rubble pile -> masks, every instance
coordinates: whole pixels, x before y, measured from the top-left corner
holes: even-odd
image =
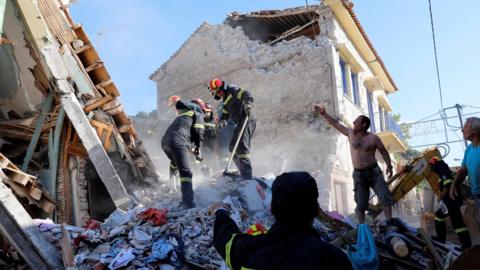
[[[138,204],[126,212],[117,209],[102,224],[92,219],[83,227],[55,224],[49,220],[35,220],[41,231],[64,253],[66,249],[62,245],[67,237],[73,251],[71,264],[79,269],[159,269],[179,269],[187,265],[202,269],[218,269],[224,267],[224,262],[212,245],[214,217],[208,213],[207,206],[212,202],[220,199],[231,208],[231,216],[237,223],[241,231],[246,232],[251,225],[259,223],[268,228],[275,222],[268,208],[271,198],[270,187],[274,179],[258,178],[247,181],[233,181],[228,177],[219,177],[211,180],[207,187],[199,186],[196,190],[196,197],[199,207],[192,209],[184,210],[181,205],[179,196],[169,184],[163,185],[160,190],[152,191],[148,194],[144,194],[146,202]],[[422,235],[419,231],[397,219],[394,223],[387,226],[384,222],[372,227],[381,264],[412,269],[424,269],[434,264],[445,266],[460,254],[451,243],[444,245]],[[356,240],[356,225],[347,218],[337,213],[320,210],[320,216],[313,224],[323,239],[345,250],[351,249]],[[150,202],[146,199],[158,198]]]
[[[192,209],[184,210],[181,205],[179,195],[168,185],[164,185],[160,190],[144,194],[145,204],[140,203],[126,212],[117,209],[102,224],[92,219],[83,227],[55,224],[50,220],[34,220],[41,230],[63,253],[62,238],[67,237],[73,249],[74,260],[72,264],[80,269],[89,269],[102,266],[111,269],[117,269],[128,265],[132,269],[153,269],[159,265],[168,265],[176,268],[180,268],[187,264],[206,269],[217,269],[223,265],[223,260],[212,246],[214,217],[208,214],[207,207],[199,207]],[[201,205],[207,206],[212,199],[206,197],[213,193],[217,193],[232,210],[232,216],[242,231],[246,231],[250,225],[259,222],[268,227],[272,225],[274,220],[267,208],[268,204],[263,201],[257,191],[257,182],[253,181],[232,183],[230,178],[221,178],[208,187],[208,192],[202,193],[202,187],[198,187],[198,200]],[[245,196],[252,196],[253,192],[259,199],[253,198],[249,203]],[[272,180],[261,182],[268,190],[268,185]],[[159,198],[148,202],[149,198]]]
[[[374,235],[378,253],[384,264],[393,264],[399,267],[403,267],[409,269],[446,269],[461,253],[459,247],[451,243],[447,242],[443,244],[432,239],[421,228],[417,229],[410,226],[399,219],[394,218],[388,226],[384,221],[374,228]]]

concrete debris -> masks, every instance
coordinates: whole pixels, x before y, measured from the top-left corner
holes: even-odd
[[[269,195],[272,179],[258,178],[252,180],[232,182],[230,177],[219,177],[211,179],[207,187],[214,196],[206,198],[201,186],[196,189],[196,199],[202,207],[186,210],[181,206],[178,194],[171,192],[169,183],[165,183],[159,190],[144,194],[145,198],[158,198],[158,200],[137,205],[128,211],[116,210],[102,223],[90,221],[83,227],[63,225],[64,232],[68,233],[74,253],[74,265],[79,269],[179,269],[186,266],[204,269],[218,269],[224,266],[224,262],[212,245],[214,217],[208,214],[207,207],[211,201],[220,199],[231,208],[232,217],[243,232],[247,232],[252,225],[268,228],[273,224],[274,219],[269,210]],[[381,266],[393,265],[397,267],[406,267],[410,269],[423,269],[435,264],[435,260],[426,247],[427,243],[417,230],[400,220],[388,224],[382,223],[371,226]],[[321,235],[322,239],[338,246],[345,251],[355,243],[356,231],[354,222],[336,212],[325,212],[321,209],[319,218],[315,220],[313,225]],[[36,219],[34,223],[47,238],[59,248],[62,237],[62,225],[53,223],[53,221]],[[443,244],[429,239],[445,265],[447,257],[456,258],[460,253],[457,247],[449,243]]]
[[[149,206],[139,204],[126,212],[118,209],[114,212],[102,224],[91,220],[84,227],[64,226],[72,240],[71,244],[74,248],[75,266],[81,269],[89,269],[100,264],[111,269],[117,269],[128,265],[137,268],[153,269],[161,263],[166,264],[178,269],[187,264],[207,269],[219,268],[223,265],[223,260],[212,246],[213,228],[214,218],[207,213],[207,207],[186,210],[180,205],[178,195],[170,191],[170,187],[166,184],[160,190],[150,194],[144,194],[145,197],[152,198],[159,197],[158,201],[148,201]],[[215,189],[224,202],[229,205],[232,210],[232,215],[243,231],[247,231],[249,226],[258,222],[268,227],[273,223],[273,219],[263,199],[268,191],[257,187],[259,182],[268,188],[273,179],[267,180],[260,178],[255,181],[236,182],[232,183],[230,178],[220,177],[207,188]],[[55,224],[50,220],[37,220],[36,224],[49,240],[60,247],[59,243],[62,238],[61,225]],[[204,201],[208,205],[208,199],[201,198],[204,194],[199,190],[199,201]],[[253,206],[246,201],[251,199],[257,203]],[[262,193],[256,191],[261,189]]]
[[[275,221],[269,210],[272,197],[271,186],[275,174],[297,168],[317,171],[321,205],[345,213],[353,208],[348,204],[352,189],[345,152],[346,140],[340,139],[320,122],[314,120],[309,108],[312,100],[320,100],[331,106],[334,114],[346,122],[357,113],[336,89],[341,83],[337,63],[344,56],[362,71],[359,82],[362,92],[393,92],[396,88],[381,60],[353,15],[350,5],[345,6],[365,42],[352,42],[341,27],[351,20],[338,20],[328,1],[326,5],[280,11],[270,10],[247,14],[231,13],[223,25],[202,25],[172,58],[150,77],[157,82],[160,109],[169,95],[208,97],[203,85],[214,73],[254,91],[259,105],[255,109],[262,121],[257,143],[266,147],[256,152],[254,159],[264,158],[265,162],[257,171],[275,171],[271,176],[242,181],[219,175],[194,188],[198,207],[186,211],[180,203],[179,193],[171,183],[161,182],[152,160],[125,112],[119,98],[120,93],[82,26],[74,23],[66,8],[51,0],[3,2],[5,18],[4,33],[10,39],[0,38],[4,76],[0,76],[0,170],[0,246],[0,269],[17,269],[28,264],[32,269],[180,269],[185,268],[226,269],[225,263],[212,245],[214,219],[206,208],[214,201],[223,201],[231,210],[231,216],[243,232],[268,230]],[[398,220],[370,225],[380,268],[441,269],[473,265],[478,248],[473,247],[455,261],[460,254],[458,247],[449,243],[443,244],[430,238],[422,229],[416,229]],[[347,251],[355,245],[357,234],[355,222],[337,212],[322,211],[312,224],[323,239]],[[149,126],[147,135],[154,139],[173,115],[159,109],[154,123]],[[357,55],[357,50],[373,54],[378,61],[365,62],[362,55]],[[292,99],[292,89],[303,99]],[[291,140],[293,129],[300,140]],[[48,216],[56,219],[31,219]],[[184,80],[184,74],[190,74],[190,80]],[[377,85],[386,87],[385,91],[377,89]],[[373,106],[381,105],[375,98]],[[419,176],[418,183],[427,176]]]

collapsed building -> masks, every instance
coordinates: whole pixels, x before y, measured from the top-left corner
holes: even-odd
[[[75,24],[68,13],[68,1],[46,0],[0,0],[0,229],[1,237],[0,268],[5,269],[20,269],[21,257],[33,269],[179,269],[186,265],[196,269],[225,268],[225,263],[212,246],[213,220],[204,206],[184,211],[179,203],[178,193],[168,189],[168,183],[159,181],[152,162],[118,99],[119,92],[81,25]],[[194,35],[201,33],[206,40],[216,36],[210,31],[217,30],[225,36],[216,41],[232,41],[209,49],[204,56],[221,52],[234,57],[210,75],[238,81],[254,89],[258,114],[264,118],[258,142],[259,156],[274,157],[269,164],[259,164],[258,171],[296,169],[317,170],[322,192],[335,202],[322,202],[322,207],[345,212],[351,208],[341,195],[344,190],[336,187],[349,183],[348,147],[345,140],[312,117],[308,109],[312,102],[325,101],[335,115],[348,123],[357,113],[370,112],[381,137],[391,152],[404,149],[388,120],[389,105],[385,95],[394,91],[395,87],[379,58],[377,63],[365,60],[359,45],[338,34],[337,41],[319,34],[326,26],[333,38],[346,18],[352,18],[351,6],[339,1],[325,1],[323,6],[277,11],[268,11],[243,15],[232,13],[223,26],[202,25]],[[206,206],[214,193],[230,206],[242,230],[260,220],[268,227],[273,221],[269,208],[272,179],[261,178],[254,181],[232,183],[231,178],[212,177],[208,184],[196,190]],[[393,258],[383,231],[375,232],[381,260],[411,269],[422,269],[437,262],[439,270],[460,253],[451,246],[432,242],[428,236],[400,224],[413,255],[403,259]],[[322,211],[314,225],[324,240],[345,248],[354,243],[355,230],[349,220],[338,213]],[[195,96],[202,91],[201,71],[193,72],[192,81],[199,80],[194,89],[183,88],[182,94]],[[150,189],[150,206],[136,202],[144,188],[158,182],[156,189]],[[160,129],[169,123],[169,113],[159,109]],[[271,21],[272,26],[266,32],[249,26]],[[226,69],[233,60],[244,61],[236,70]],[[187,81],[173,80],[176,88]],[[303,26],[288,28],[295,22],[302,24],[308,20]],[[159,97],[159,108],[163,108],[164,97]],[[260,74],[264,74],[271,82],[263,82]],[[160,70],[155,75],[173,76]],[[180,51],[175,57],[189,57]],[[258,82],[249,84],[248,75]],[[299,137],[309,145],[298,143]],[[245,59],[245,50],[252,54]],[[343,49],[338,40],[346,42]],[[270,138],[276,145],[267,144]],[[275,168],[279,160],[285,162]],[[279,81],[285,77],[288,82]]]
[[[173,118],[173,112],[166,109],[166,102],[169,96],[174,94],[189,98],[201,97],[208,102],[213,100],[206,89],[206,85],[209,80],[217,77],[251,91],[254,97],[254,109],[258,119],[257,130],[253,140],[253,150],[252,157],[255,174],[293,170],[305,170],[314,172],[319,186],[322,207],[329,210],[336,210],[343,214],[351,213],[354,207],[351,176],[352,168],[347,138],[337,132],[320,120],[313,117],[311,106],[318,102],[325,102],[328,111],[346,125],[351,126],[354,119],[361,114],[369,116],[372,121],[371,131],[379,136],[391,154],[406,150],[399,127],[392,118],[392,107],[388,100],[388,95],[397,92],[397,87],[354,13],[352,2],[339,0],[323,0],[320,5],[282,10],[269,10],[240,14],[236,12],[230,13],[223,24],[215,25],[204,23],[190,36],[174,55],[149,77],[157,84],[157,114],[159,123],[157,133],[160,136]]]
[[[15,235],[15,229],[27,228],[32,221],[25,217],[49,217],[59,223],[81,225],[91,218],[102,220],[117,208],[127,209],[131,196],[143,187],[158,180],[155,171],[129,118],[125,113],[118,98],[120,93],[81,25],[74,23],[68,12],[69,1],[46,0],[32,1],[2,0],[0,4],[0,175],[2,182],[2,214],[10,216],[12,224],[22,224],[18,227],[5,225],[2,218],[2,234]],[[24,207],[8,205],[7,201],[12,199],[7,190],[12,190]]]

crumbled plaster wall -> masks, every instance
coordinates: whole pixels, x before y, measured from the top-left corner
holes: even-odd
[[[314,40],[302,37],[271,46],[248,39],[240,27],[235,29],[226,25],[213,25],[203,24],[185,43],[174,56],[159,69],[153,79],[157,81],[158,115],[160,126],[167,127],[174,117],[173,111],[165,106],[169,95],[177,94],[188,99],[199,97],[209,102],[214,103],[206,88],[207,82],[214,77],[220,77],[228,83],[236,84],[251,91],[254,97],[254,107],[258,120],[252,148],[252,156],[255,174],[260,175],[270,170],[269,166],[279,157],[286,159],[285,170],[306,170],[315,173],[319,185],[321,206],[325,209],[332,209],[332,170],[335,165],[346,174],[341,176],[347,185],[347,198],[352,198],[351,167],[347,140],[329,127],[321,120],[312,116],[310,107],[317,102],[325,102],[330,110],[338,110],[338,96],[334,62],[335,49],[328,35],[322,34]],[[330,25],[322,25],[327,32],[332,30],[331,15],[319,20],[329,21]],[[156,167],[162,170],[168,168],[167,162]],[[157,131],[159,141],[163,133],[164,127]],[[353,200],[349,200],[349,210],[353,211]]]
[[[0,98],[0,109],[6,116],[8,111],[13,110],[22,117],[26,117],[29,112],[37,111],[37,107],[42,101],[44,97],[40,90],[36,89],[34,76],[30,70],[34,68],[35,62],[31,57],[30,52],[26,45],[25,38],[25,29],[16,8],[11,1],[7,1],[5,14],[4,27],[4,33],[6,38],[15,42],[15,43],[12,47],[14,63],[19,75],[19,85],[16,91],[11,92],[7,98]]]

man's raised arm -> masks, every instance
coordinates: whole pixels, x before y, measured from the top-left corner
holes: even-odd
[[[328,123],[336,129],[341,133],[346,136],[348,136],[349,130],[350,129],[343,125],[337,120],[332,118],[326,111],[324,105],[320,104],[316,104],[314,107],[314,111],[320,113]]]

